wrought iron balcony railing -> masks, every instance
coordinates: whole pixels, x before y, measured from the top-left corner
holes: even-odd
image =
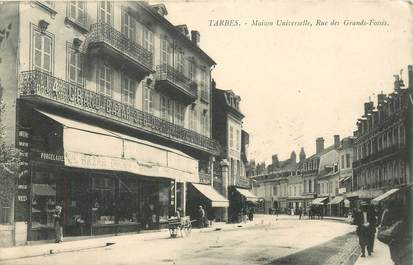
[[[21,98],[29,98],[35,96],[73,107],[91,113],[118,121],[140,130],[190,146],[197,149],[203,150],[211,154],[216,155],[220,155],[220,147],[217,141],[205,136],[199,134],[193,131],[177,125],[135,108],[98,93],[89,90],[61,79],[55,77],[47,73],[41,72],[37,70],[22,72],[20,76],[19,93]]]
[[[86,41],[88,45],[101,43],[105,44],[109,46],[120,54],[125,55],[133,60],[139,67],[148,72],[153,72],[153,58],[152,53],[114,28],[110,24],[102,23],[98,23],[91,25],[91,30],[87,37]]]
[[[167,64],[161,64],[156,67],[156,80],[159,82],[165,82],[167,86],[165,89],[170,90],[171,87],[177,89],[179,93],[185,96],[189,97],[190,100],[196,100],[198,96],[197,86],[193,85],[193,82],[182,73],[173,67]]]

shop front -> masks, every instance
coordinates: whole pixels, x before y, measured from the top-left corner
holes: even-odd
[[[229,221],[235,223],[242,221],[242,215],[247,213],[251,210],[255,212],[256,204],[257,206],[258,198],[254,194],[250,192],[250,190],[232,186],[228,188],[229,190],[228,196],[229,200]]]
[[[28,223],[28,240],[54,239],[53,214],[56,205],[62,206],[63,212],[64,236],[90,236],[104,234],[114,234],[126,232],[136,232],[142,229],[158,229],[166,226],[168,217],[174,214],[177,207],[185,209],[186,192],[185,187],[187,182],[197,181],[198,161],[177,150],[161,146],[135,138],[52,114],[39,111],[40,115],[38,126],[33,126],[30,148],[30,195]]]

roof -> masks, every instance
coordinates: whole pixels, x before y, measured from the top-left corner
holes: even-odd
[[[176,28],[173,24],[161,15],[150,5],[149,4],[142,1],[135,1],[135,3],[141,7],[165,26],[167,27],[170,32],[174,33],[175,36],[189,47],[198,53],[211,65],[216,65],[216,62],[197,45],[193,43],[193,42],[180,32],[180,30]]]

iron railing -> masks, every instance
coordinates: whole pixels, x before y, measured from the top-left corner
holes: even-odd
[[[149,70],[153,70],[153,58],[152,53],[114,28],[114,27],[109,24],[105,23],[97,23],[92,25],[91,26],[91,30],[87,37],[86,41],[88,44],[102,42],[107,44],[111,46],[119,52],[126,55]]]
[[[182,73],[173,67],[167,64],[161,64],[156,67],[156,79],[160,81],[166,81],[172,84],[178,88],[184,93],[193,98],[196,99],[198,96],[197,86],[194,86],[192,81]]]
[[[215,155],[220,155],[220,146],[217,141],[188,129],[172,123],[123,103],[122,103],[111,98],[84,88],[53,76],[47,73],[36,70],[22,72],[20,76],[19,95],[23,98],[30,96],[37,96],[74,107],[91,113],[110,118],[146,132],[167,138],[208,152]]]

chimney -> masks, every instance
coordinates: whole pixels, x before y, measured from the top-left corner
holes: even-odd
[[[290,160],[295,163],[297,162],[296,159],[296,155],[295,151],[292,151],[290,156]]]
[[[188,25],[183,24],[181,25],[174,26],[180,31],[180,32],[188,38],[189,38],[189,32],[187,26]]]
[[[323,151],[324,149],[324,141],[323,137],[320,137],[316,139],[316,152],[317,154]]]
[[[212,89],[216,89],[216,83],[214,79],[212,77],[211,83],[211,87]]]
[[[335,148],[339,147],[340,143],[340,136],[338,135],[334,135],[334,146]]]
[[[413,88],[413,67],[412,65],[408,65],[408,86],[409,88]]]
[[[385,100],[386,100],[386,95],[382,93],[381,93],[380,94],[379,93],[377,97],[378,103],[376,104],[380,105],[383,105]]]
[[[368,113],[374,109],[374,103],[371,101],[367,102],[365,102],[364,105],[364,114],[366,117]]]
[[[279,167],[279,164],[278,155],[276,154],[272,156],[272,163],[273,167]]]
[[[301,163],[306,159],[306,155],[303,146],[300,151],[299,158],[299,162]]]
[[[198,46],[200,41],[200,33],[198,31],[194,30],[192,30],[191,33],[191,41]]]

